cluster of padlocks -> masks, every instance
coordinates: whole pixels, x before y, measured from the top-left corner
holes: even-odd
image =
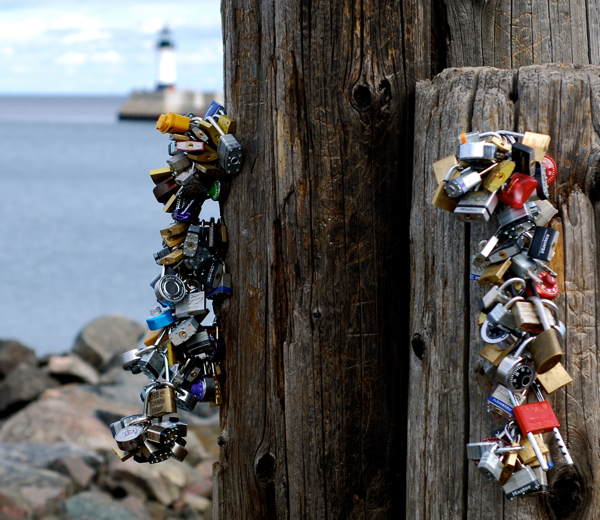
[[[209,312],[206,300],[219,301],[232,295],[231,274],[226,272],[224,258],[228,244],[226,227],[222,219],[199,220],[203,201],[210,199],[221,202],[228,196],[230,178],[239,172],[242,164],[242,149],[235,137],[235,121],[226,115],[224,107],[213,101],[202,118],[189,114],[183,116],[170,113],[159,117],[156,129],[171,135],[168,151],[167,167],[149,171],[155,186],[153,192],[157,201],[163,204],[163,211],[171,215],[174,223],[159,232],[164,245],[153,257],[163,270],[151,283],[158,303],[147,320],[148,330],[143,347],[125,352],[121,357],[122,368],[135,374],[144,373],[151,381],[141,392],[142,414],[125,417],[110,426],[118,448],[114,450],[121,460],[132,458],[137,462],[158,463],[171,457],[182,462],[187,454],[186,443],[187,425],[173,415],[178,409],[192,412],[199,402],[208,402],[212,407],[221,404],[220,363],[224,355],[224,342],[219,336],[218,318],[208,327],[200,325]]]
[[[542,389],[549,395],[572,381],[560,362],[563,356],[561,341],[567,333],[564,324],[559,320],[557,307],[551,300],[559,294],[557,275],[549,266],[559,241],[559,232],[548,225],[557,211],[549,200],[548,188],[557,177],[556,163],[546,154],[550,141],[550,136],[529,132],[496,131],[483,133],[473,132],[459,135],[458,155],[452,155],[432,164],[439,183],[431,204],[453,213],[463,222],[487,222],[496,213],[499,227],[491,238],[480,243],[471,261],[471,278],[483,286],[492,286],[478,302],[480,333],[485,345],[480,352],[487,373],[496,379],[497,385],[487,402],[487,410],[497,420],[503,420],[504,426],[492,431],[489,438],[467,445],[467,455],[486,478],[501,485],[507,498],[548,492],[546,471],[553,466],[543,434],[551,431],[568,465],[573,462],[558,429],[560,425]]]

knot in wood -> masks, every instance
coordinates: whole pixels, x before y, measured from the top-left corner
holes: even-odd
[[[255,463],[255,473],[257,478],[262,485],[266,486],[270,484],[274,481],[276,462],[275,456],[269,452],[262,455]]]

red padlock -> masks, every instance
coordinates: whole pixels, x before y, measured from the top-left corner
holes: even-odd
[[[547,185],[549,186],[553,184],[557,177],[557,166],[555,161],[549,156],[545,155],[543,159],[542,164],[545,169],[547,181]]]
[[[540,297],[548,299],[552,299],[556,297],[559,293],[559,287],[557,279],[549,273],[544,271],[537,276],[542,280],[542,283],[534,282],[537,290]],[[529,285],[527,285],[525,292],[526,295],[530,297],[535,295]]]
[[[514,416],[521,430],[522,434],[527,434],[531,433],[536,434],[541,433],[545,433],[559,427],[560,425],[552,408],[548,401],[542,401],[513,407]]]
[[[504,188],[499,192],[498,199],[508,206],[515,208],[521,208],[536,189],[538,185],[537,181],[529,175],[518,173],[514,173],[505,188]]]

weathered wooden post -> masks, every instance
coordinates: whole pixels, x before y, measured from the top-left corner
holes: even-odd
[[[537,65],[513,70],[486,68],[449,69],[430,82],[417,84],[416,118],[427,123],[416,129],[414,183],[411,228],[413,265],[411,334],[412,340],[408,433],[408,467],[413,485],[408,487],[408,517],[413,519],[446,518],[500,519],[597,518],[600,510],[597,488],[600,457],[597,448],[600,432],[597,337],[598,265],[598,236],[595,211],[598,199],[600,125],[600,66]],[[560,211],[555,224],[562,228],[564,291],[556,300],[567,329],[565,365],[574,382],[549,398],[562,424],[561,429],[576,465],[567,467],[554,443],[549,441],[557,468],[549,473],[550,497],[504,501],[501,488],[484,480],[465,458],[465,443],[485,439],[498,424],[485,412],[485,402],[495,382],[483,374],[476,302],[485,290],[468,279],[470,258],[480,240],[494,234],[494,223],[463,225],[453,215],[429,204],[435,183],[430,163],[455,151],[458,133],[472,130],[487,131],[501,128],[516,131],[528,130],[553,136],[549,154],[558,162],[558,178],[551,190],[551,199]]]

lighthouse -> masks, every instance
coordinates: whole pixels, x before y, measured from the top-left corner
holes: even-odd
[[[174,89],[176,81],[176,62],[175,58],[174,45],[169,29],[165,26],[161,31],[157,42],[157,83],[156,90],[159,91],[167,89]]]

